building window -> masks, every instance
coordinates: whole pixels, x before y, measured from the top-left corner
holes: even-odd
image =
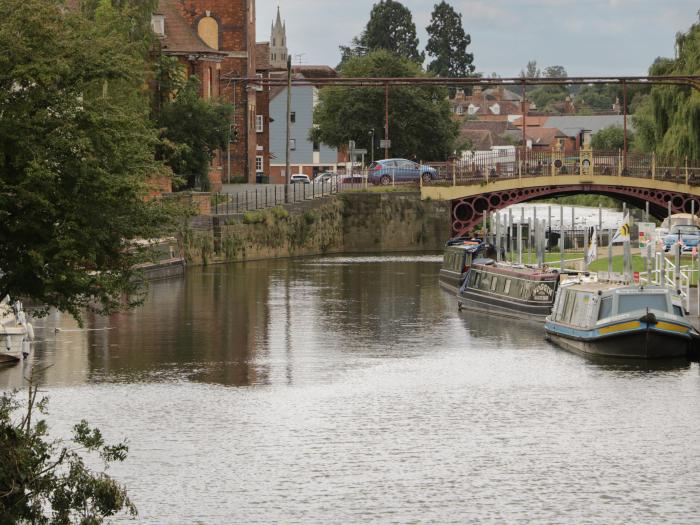
[[[260,83],[254,85],[254,89],[257,91],[263,91],[263,87],[262,83]],[[262,80],[263,78],[263,74],[261,73],[256,73],[256,78]]]
[[[295,150],[296,148],[296,139],[290,139],[289,144],[290,150]]]
[[[291,112],[290,115],[290,121],[291,123],[295,123],[296,121],[296,114],[295,112]]]
[[[262,173],[263,171],[263,156],[256,156],[255,167],[256,165],[256,172],[258,172]]]
[[[165,19],[164,15],[160,14],[152,14],[151,25],[152,29],[155,34],[160,37],[165,36],[165,26],[164,28]]]
[[[264,130],[264,116],[262,115],[256,115],[256,132],[261,134]]]
[[[213,80],[213,73],[211,68],[208,68],[208,78],[207,93],[207,97],[209,100],[212,96]]]
[[[463,115],[464,113],[464,107],[460,105],[458,106],[457,107],[457,111],[456,111],[458,115]]]

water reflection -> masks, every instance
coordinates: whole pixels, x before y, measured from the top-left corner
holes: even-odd
[[[603,362],[560,350],[545,341],[541,325],[457,310],[455,299],[437,286],[439,257],[391,257],[328,257],[249,263],[190,270],[185,280],[154,283],[144,306],[134,311],[105,318],[89,316],[83,331],[70,318],[56,313],[37,323],[38,345],[29,363],[0,371],[1,386],[20,386],[31,364],[52,366],[40,373],[51,398],[51,435],[66,435],[75,421],[86,417],[112,440],[130,438],[130,458],[111,472],[127,485],[145,523],[365,523],[369,522],[508,523],[685,523],[697,508],[700,442],[688,438],[700,432],[698,365],[685,362]]]

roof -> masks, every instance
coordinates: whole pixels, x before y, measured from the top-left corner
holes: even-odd
[[[540,127],[544,126],[547,121],[550,117],[549,116],[533,115],[526,115],[526,128],[535,127]],[[520,128],[522,127],[522,115],[512,121],[513,125]]]
[[[305,78],[335,78],[338,76],[337,71],[329,66],[323,65],[299,65],[295,66],[292,66],[292,72],[301,75]]]
[[[256,70],[261,71],[267,70],[271,69],[270,62],[270,46],[269,42],[258,42],[255,47],[256,55]]]
[[[612,126],[624,127],[624,115],[593,115],[591,116],[550,116],[543,125],[547,127],[555,127],[560,129],[568,136],[576,136],[583,130],[589,130],[594,134],[603,129]],[[628,119],[628,129],[632,130],[632,119]]]
[[[505,101],[513,101],[522,102],[522,96],[510,90],[503,88],[499,94],[499,88],[488,88],[482,92],[488,97],[500,97],[500,100]]]
[[[547,146],[556,142],[556,138],[566,137],[561,130],[554,128],[550,128],[536,128],[526,129],[526,133],[527,139],[531,140],[533,145],[543,145]]]
[[[199,37],[178,9],[176,0],[160,0],[158,8],[155,14],[159,14],[164,15],[165,25],[165,36],[159,37],[163,52],[167,54],[182,55],[188,55],[192,54],[199,55],[203,54],[222,58],[226,56],[226,52],[217,50],[210,47],[202,40]]]
[[[472,150],[477,151],[487,151],[496,146],[505,146],[513,144],[501,136],[487,130],[461,130],[459,135],[461,140],[469,140],[472,145]]]

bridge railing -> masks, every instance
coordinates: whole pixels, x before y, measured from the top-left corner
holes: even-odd
[[[626,156],[619,150],[609,151],[595,150],[590,153],[574,152],[558,152],[530,150],[523,154],[521,150],[502,150],[467,154],[462,159],[445,163],[426,163],[437,169],[439,176],[436,185],[462,185],[485,184],[507,179],[540,177],[545,176],[574,175],[609,176],[642,178],[700,186],[700,166],[693,166],[668,159],[658,158],[654,155],[628,152]]]

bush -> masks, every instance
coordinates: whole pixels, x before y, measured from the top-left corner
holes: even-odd
[[[250,211],[243,214],[243,224],[259,224],[265,222],[265,214],[260,211]]]

